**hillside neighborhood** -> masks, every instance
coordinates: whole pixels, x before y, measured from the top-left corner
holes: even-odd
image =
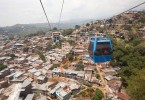
[[[100,63],[95,63],[85,58],[88,56],[88,50],[89,42],[92,37],[95,37],[99,34],[105,33],[112,38],[112,44],[115,41],[129,41],[135,38],[140,38],[144,40],[145,34],[145,11],[129,11],[129,12],[118,15],[106,20],[106,24],[104,24],[104,20],[98,20],[89,22],[82,25],[77,25],[72,29],[59,30],[56,28],[48,32],[41,32],[41,31],[36,34],[31,35],[20,38],[15,37],[13,38],[9,38],[4,35],[0,35],[0,100],[132,100],[129,94],[123,86],[123,78],[119,75],[121,67],[110,62]],[[102,99],[94,99],[98,97]]]

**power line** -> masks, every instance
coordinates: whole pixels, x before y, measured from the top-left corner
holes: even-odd
[[[49,26],[50,28],[51,31],[51,25],[48,18],[45,10],[43,4],[41,0],[40,1],[41,5],[45,15]]]
[[[60,26],[60,22],[62,14],[64,4],[64,0],[63,0],[61,10],[58,23],[58,29]]]
[[[116,14],[119,15],[129,11],[138,7],[144,4],[145,4],[145,2],[143,2],[127,10],[120,13],[121,14]]]

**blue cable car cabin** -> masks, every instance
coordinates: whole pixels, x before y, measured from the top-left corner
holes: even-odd
[[[94,62],[94,63],[98,63],[110,61],[112,57],[112,49],[113,51],[111,42],[110,38],[92,38],[91,37],[89,46],[88,51],[90,58],[90,60]]]

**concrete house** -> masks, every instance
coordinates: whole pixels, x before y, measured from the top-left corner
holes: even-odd
[[[20,96],[22,97],[26,97],[27,95],[31,93],[32,89],[31,81],[28,79],[26,79],[22,84],[22,86]]]
[[[61,88],[56,91],[56,95],[59,100],[69,100],[69,99],[71,96],[71,91],[66,87],[62,88]]]

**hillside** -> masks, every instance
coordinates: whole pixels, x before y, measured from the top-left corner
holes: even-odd
[[[49,27],[47,23],[38,23],[36,24],[18,24],[11,26],[4,27],[0,27],[0,34],[11,35],[15,35],[24,36],[29,34],[38,32],[39,31],[43,31],[45,32],[49,30]],[[63,29],[73,28],[76,24],[80,24],[78,25],[91,21],[91,19],[89,20],[79,20],[73,19],[75,20],[69,20],[71,21],[64,22],[60,24],[60,28]],[[51,23],[51,27],[54,28],[54,27],[58,27],[58,24],[56,23]]]
[[[145,85],[145,78],[144,80],[145,73],[144,75],[145,69],[145,62],[144,64],[145,58],[145,42],[143,37],[145,36],[144,31],[145,33],[145,11],[142,11],[138,12],[128,13],[116,16],[115,16],[109,20],[112,25],[111,27],[109,27],[109,30],[114,30],[119,33],[120,37],[126,37],[119,40],[116,40],[116,38],[112,40],[113,42],[114,50],[113,54],[113,58],[111,62],[112,66],[115,67],[119,66],[121,69],[119,75],[120,76],[122,77],[123,86],[132,99],[133,100],[144,100],[145,98],[144,93],[145,95],[145,89],[144,91]],[[116,25],[115,24],[117,24],[117,27]]]
[[[106,21],[106,31],[103,22],[105,21],[101,20],[98,20],[94,22],[87,23],[84,25],[80,26],[78,34],[83,34],[88,31],[98,33],[104,33],[105,31],[107,32],[109,37],[111,38],[113,46],[113,56],[111,62],[111,66],[115,68],[118,67],[120,67],[121,68],[118,75],[119,76],[122,78],[123,86],[123,88],[131,98],[131,100],[145,100],[145,89],[144,91],[145,85],[145,41],[144,36],[145,38],[145,11],[141,11],[137,12],[133,11],[131,11],[120,15],[114,16]],[[129,100],[127,99],[126,99],[124,100]]]

